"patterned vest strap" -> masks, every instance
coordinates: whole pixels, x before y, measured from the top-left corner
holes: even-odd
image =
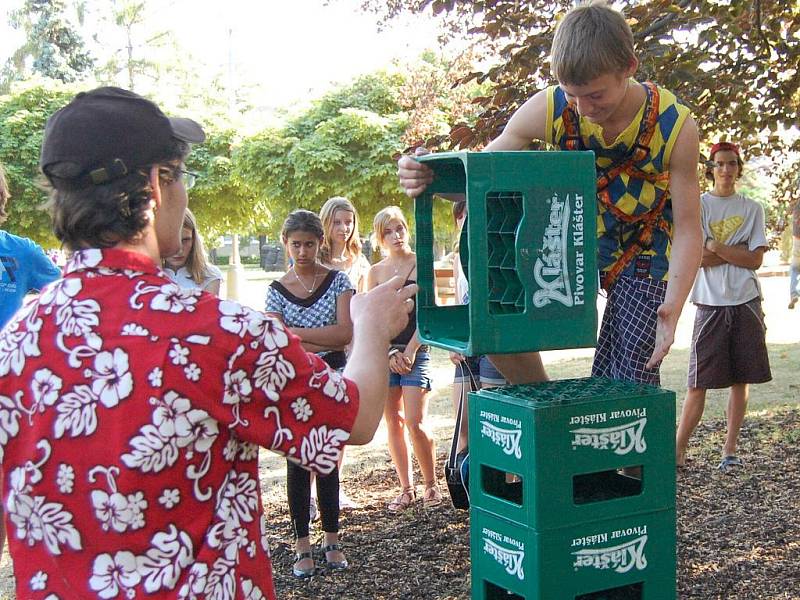
[[[635,141],[627,153],[607,168],[596,166],[597,174],[597,196],[600,203],[618,220],[625,223],[637,225],[637,230],[622,254],[605,274],[602,280],[602,287],[608,291],[634,258],[652,243],[653,232],[656,226],[668,233],[670,225],[663,216],[663,211],[670,196],[668,190],[662,195],[658,203],[639,215],[629,215],[616,206],[607,188],[610,182],[624,172],[632,178],[642,179],[652,183],[667,180],[669,176],[668,172],[656,173],[647,173],[641,167],[650,156],[650,149],[649,145],[658,122],[660,97],[657,86],[651,82],[644,82],[646,97],[644,112]],[[580,134],[580,118],[574,105],[569,103],[561,113],[566,135],[564,146],[565,150],[582,150],[586,149]]]

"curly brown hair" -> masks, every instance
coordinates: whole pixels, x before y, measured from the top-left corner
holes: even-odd
[[[124,241],[132,241],[142,234],[150,219],[149,214],[152,191],[149,176],[151,165],[140,167],[124,177],[114,180],[102,185],[95,185],[76,190],[51,188],[47,206],[51,213],[54,234],[68,250],[86,248],[108,248]],[[156,162],[159,166],[159,177],[162,182],[169,183],[180,177],[181,162],[189,154],[189,145],[176,139],[167,156]],[[58,177],[58,165],[50,166],[50,172]]]

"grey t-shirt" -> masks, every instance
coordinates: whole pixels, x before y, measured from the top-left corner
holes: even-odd
[[[765,234],[764,211],[761,205],[738,193],[727,197],[719,197],[707,192],[701,196],[704,241],[714,239],[718,242],[728,245],[747,244],[749,251],[768,246]],[[754,270],[726,263],[718,266],[699,269],[690,298],[695,303],[716,306],[728,306],[742,304],[762,295],[758,279]]]

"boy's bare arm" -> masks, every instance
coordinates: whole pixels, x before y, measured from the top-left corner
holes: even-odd
[[[708,268],[715,267],[721,265],[726,264],[726,261],[706,247],[704,247],[702,251],[701,266],[703,268]]]
[[[513,151],[525,149],[532,140],[545,140],[547,116],[547,93],[545,89],[536,94],[527,101],[514,113],[501,134],[485,147],[485,151]]]
[[[500,136],[487,145],[485,151],[513,151],[525,149],[532,140],[544,140],[547,116],[547,100],[546,91],[541,91],[536,94],[514,113]],[[431,182],[433,178],[433,173],[429,167],[409,156],[403,155],[398,162],[398,176],[400,184],[407,195],[413,198],[423,193],[425,189]],[[461,196],[450,195],[446,196],[452,200],[460,199]],[[425,149],[418,149],[416,154],[425,153]]]
[[[657,366],[668,352],[674,340],[675,329],[684,304],[693,284],[700,264],[702,252],[702,237],[699,183],[697,173],[699,157],[699,140],[696,123],[688,116],[681,129],[672,152],[670,166],[670,188],[673,212],[673,234],[667,290],[664,303],[659,307],[655,350],[647,365],[648,369]]]
[[[760,247],[751,251],[747,244],[727,245],[712,239],[706,242],[705,248],[715,254],[724,262],[748,269],[755,270],[759,268],[762,264],[765,247]]]

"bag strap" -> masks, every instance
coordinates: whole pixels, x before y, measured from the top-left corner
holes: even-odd
[[[468,393],[464,384],[462,384],[453,436],[450,452],[447,463],[447,467],[455,469],[457,456],[457,448],[458,440],[460,436],[463,411],[468,399]],[[465,369],[469,376],[469,383],[470,391],[477,389],[477,383],[474,374],[470,368],[468,363],[465,359],[462,363],[462,374]]]

